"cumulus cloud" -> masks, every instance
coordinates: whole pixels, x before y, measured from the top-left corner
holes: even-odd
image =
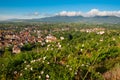
[[[79,11],[78,12],[74,11],[63,11],[59,13],[55,14],[57,15],[64,16],[82,16],[87,17],[100,16],[115,16],[120,17],[120,11],[101,11],[97,9],[91,9],[91,10],[87,12],[83,12]]]
[[[71,12],[63,11],[59,13],[56,15],[67,16],[78,16],[83,14],[81,12],[77,12],[73,11]]]
[[[92,9],[91,11],[87,12],[87,16],[115,16],[120,17],[120,11],[100,11],[97,9]]]

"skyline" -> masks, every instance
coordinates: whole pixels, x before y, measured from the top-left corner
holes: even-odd
[[[22,18],[26,19],[39,18],[50,16],[53,16],[57,14],[63,15],[63,13],[65,13],[64,15],[71,15],[69,14],[75,15],[90,16],[90,14],[87,14],[92,11],[93,11],[93,15],[91,12],[92,15],[91,16],[98,15],[102,15],[100,14],[104,15],[105,14],[112,15],[112,14],[116,16],[120,16],[120,0],[105,0],[107,1],[103,0],[18,0],[20,1],[14,0],[1,0],[0,3],[0,20],[4,20],[14,18]]]

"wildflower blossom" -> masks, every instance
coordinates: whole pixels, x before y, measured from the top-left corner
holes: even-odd
[[[69,68],[70,72],[72,69],[73,68]]]
[[[84,47],[84,44],[82,44],[82,47]]]
[[[49,79],[49,75],[47,73],[46,78]]]
[[[47,47],[50,47],[50,45],[47,45]]]
[[[45,61],[42,61],[43,64]]]
[[[21,76],[24,74],[20,73],[20,77]]]
[[[80,50],[83,51],[83,49]]]
[[[30,67],[30,65],[25,66],[28,67]]]
[[[31,66],[30,70],[32,71],[33,69]]]
[[[77,71],[73,74],[77,75]]]
[[[85,66],[83,63],[81,66]]]
[[[38,61],[41,61],[41,58],[39,58]]]
[[[60,48],[61,48],[61,45],[57,46]]]
[[[27,68],[24,69],[27,70]]]
[[[47,62],[47,64],[50,64],[50,62]]]
[[[66,67],[69,67],[69,65],[66,65]]]
[[[24,63],[27,63],[27,61],[24,61]]]
[[[42,76],[38,76],[39,80],[41,77]]]
[[[60,37],[61,40],[64,40],[64,37]]]
[[[36,60],[32,60],[31,63],[34,63],[35,61]]]
[[[50,49],[53,50],[53,48]]]
[[[41,74],[44,74],[44,71],[41,71]]]
[[[45,58],[47,57],[43,57],[43,60],[47,59]]]
[[[14,74],[17,74],[17,71],[14,71]]]
[[[113,38],[113,41],[115,41],[115,38]]]

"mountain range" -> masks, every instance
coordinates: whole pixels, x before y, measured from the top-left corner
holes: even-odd
[[[10,22],[81,22],[96,23],[112,23],[117,24],[115,23],[120,23],[120,17],[112,16],[98,16],[90,17],[76,16],[53,16],[51,17],[40,18],[34,19],[10,19],[5,21]]]

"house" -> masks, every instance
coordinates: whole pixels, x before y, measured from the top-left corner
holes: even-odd
[[[14,45],[12,49],[12,53],[15,53],[16,54],[21,52],[21,50],[19,46],[15,45]]]
[[[61,36],[60,39],[63,40],[64,40],[64,37]]]
[[[43,38],[39,38],[38,37],[37,42],[42,43],[43,42]]]
[[[97,33],[97,34],[101,34],[101,35],[105,33],[104,31],[100,31],[98,32]]]
[[[47,37],[46,35],[45,41],[48,43],[49,42],[53,42],[57,41],[57,38],[56,37],[51,35],[50,33]]]

